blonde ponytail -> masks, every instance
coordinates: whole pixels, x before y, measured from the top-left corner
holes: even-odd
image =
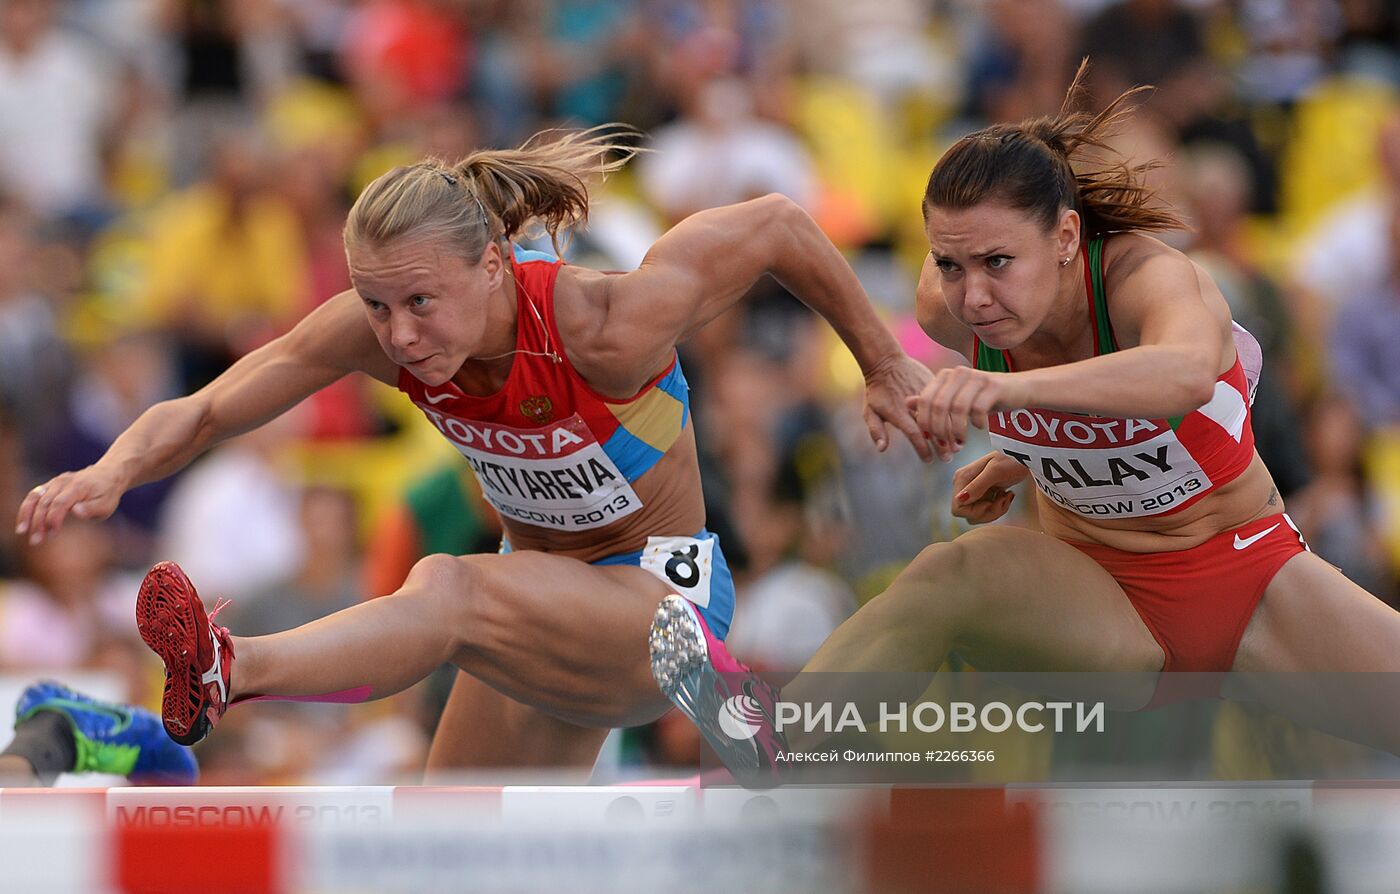
[[[609,125],[573,132],[549,131],[536,135],[516,150],[479,150],[450,165],[437,158],[392,170],[370,184],[352,207],[344,230],[347,251],[365,243],[380,246],[406,239],[442,241],[453,246],[468,263],[477,263],[489,242],[502,238],[515,240],[533,224],[541,225],[559,251],[559,233],[586,223],[589,209],[589,183],[622,167],[638,150],[623,140],[634,132]]]

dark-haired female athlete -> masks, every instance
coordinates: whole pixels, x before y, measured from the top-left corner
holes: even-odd
[[[1034,482],[1040,529],[986,526],[926,549],[879,595],[833,633],[803,671],[932,671],[955,649],[976,668],[1010,671],[1390,671],[1400,669],[1400,614],[1355,584],[1305,546],[1253,445],[1249,407],[1258,368],[1258,346],[1233,320],[1218,287],[1191,259],[1148,234],[1182,226],[1141,181],[1142,168],[1114,162],[1104,140],[1124,115],[1129,92],[1096,117],[1070,111],[1083,69],[1060,115],[983,129],[956,142],[934,167],[922,202],[930,248],[917,293],[919,321],[931,338],[969,358],[971,365],[941,370],[911,406],[943,459],[958,452],[971,425],[989,432],[996,449],[956,472],[953,514],[979,525],[1004,515],[1021,480]],[[680,605],[671,601],[653,629],[653,673],[727,761],[738,768],[761,766],[775,744],[762,731],[751,739],[726,735],[703,698],[718,685],[722,694],[736,694],[740,683],[723,672],[742,670]],[[1394,749],[1400,738],[1390,710],[1351,710],[1282,686],[1238,694],[1355,739]],[[760,701],[773,698],[753,677],[739,677]]]

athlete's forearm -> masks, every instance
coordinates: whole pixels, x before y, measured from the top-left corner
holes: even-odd
[[[898,342],[877,314],[851,266],[809,215],[793,203],[781,217],[782,244],[776,252],[769,272],[789,291],[828,322],[852,352],[864,373],[869,374],[886,361],[903,355]]]
[[[222,437],[211,425],[206,402],[195,395],[157,403],[149,408],[115,440],[96,465],[109,469],[121,479],[124,491],[171,475],[183,468]]]
[[[1215,372],[1198,350],[1184,347],[1161,345],[1145,345],[1072,363],[1038,369],[1020,373],[1027,393],[1026,406],[1120,418],[1170,418],[1187,414],[1208,402],[1214,393]]]

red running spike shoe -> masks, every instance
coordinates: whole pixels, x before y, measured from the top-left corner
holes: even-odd
[[[192,745],[204,739],[227,709],[231,668],[234,657],[229,631],[212,623],[213,618],[228,602],[220,603],[207,615],[195,588],[183,571],[174,562],[164,561],[157,564],[147,573],[139,589],[136,611],[137,625],[143,640],[163,660],[165,667],[165,686],[162,704],[163,725],[172,740],[183,745]]]

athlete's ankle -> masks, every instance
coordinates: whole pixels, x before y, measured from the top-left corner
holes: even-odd
[[[227,684],[227,699],[229,705],[256,696],[258,692],[245,686],[245,681],[257,682],[254,678],[257,664],[257,649],[255,638],[229,636],[230,650],[235,657],[229,664],[229,676]]]

